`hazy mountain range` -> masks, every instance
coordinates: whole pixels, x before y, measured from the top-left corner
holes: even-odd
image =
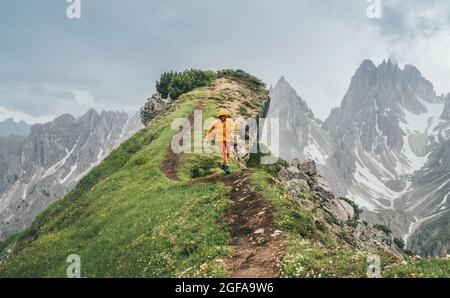
[[[31,126],[24,121],[15,122],[13,118],[9,118],[3,121],[0,121],[0,137],[6,137],[12,135],[27,136],[30,132],[30,128]]]
[[[450,236],[450,96],[437,95],[431,82],[427,81],[414,66],[407,65],[402,69],[390,61],[385,61],[377,66],[367,59],[357,70],[339,108],[333,109],[325,122],[317,119],[305,100],[301,98],[283,77],[270,90],[270,104],[266,117],[280,119],[280,145],[276,147],[268,144],[273,153],[288,161],[296,159],[316,161],[319,171],[327,180],[333,192],[351,199],[364,209],[363,219],[370,222],[383,224],[391,228],[395,236],[404,239],[408,248],[422,255],[445,255],[448,251]],[[37,215],[50,204],[65,195],[93,167],[98,164],[120,143],[142,127],[138,113],[132,117],[123,112],[100,112],[89,110],[86,114],[77,119],[70,115],[63,115],[48,123],[29,126],[25,123],[15,123],[11,118],[0,124],[7,137],[0,137],[0,240],[29,226]]]
[[[322,175],[326,177],[333,191],[340,195],[349,197],[365,210],[363,218],[368,221],[383,224],[391,228],[395,236],[403,238],[408,248],[423,255],[444,255],[448,252],[450,237],[450,96],[437,95],[432,84],[423,77],[418,69],[408,64],[402,69],[390,61],[385,61],[377,66],[367,59],[357,70],[339,108],[333,109],[327,119],[323,122],[315,118],[306,101],[302,99],[283,77],[270,92],[271,100],[268,117],[280,118],[280,148],[271,146],[272,151],[284,159],[291,160],[295,158],[315,160]]]
[[[0,137],[0,240],[29,226],[38,214],[56,200],[62,197],[74,187],[76,183],[96,165],[100,163],[114,148],[142,127],[138,112],[132,118],[126,112],[103,112],[99,113],[92,109],[77,119],[67,113],[50,122],[31,126],[30,133],[25,136],[11,135],[7,137]]]

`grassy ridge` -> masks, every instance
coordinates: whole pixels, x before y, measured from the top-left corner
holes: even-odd
[[[365,251],[357,250],[352,246],[337,242],[313,215],[309,210],[303,208],[286,194],[285,190],[276,183],[271,174],[275,170],[267,167],[263,170],[259,169],[253,169],[252,181],[257,187],[262,196],[273,204],[275,208],[275,222],[278,228],[284,232],[288,246],[282,261],[281,276],[286,277],[312,277],[331,278],[342,277],[363,278],[367,277],[367,255],[372,254],[379,255],[381,263],[381,277],[407,278],[428,277],[448,278],[450,274],[450,263],[448,259],[414,259],[402,261],[397,257],[383,250]]]
[[[171,181],[164,176],[159,168],[174,132],[170,128],[173,119],[187,116],[204,94],[204,89],[198,89],[182,96],[173,108],[162,117],[155,119],[152,125],[142,130],[115,150],[98,166],[79,182],[76,188],[63,199],[53,204],[37,218],[31,227],[17,236],[20,240],[13,246],[14,241],[7,242],[2,251],[3,256],[10,247],[15,252],[0,269],[0,276],[45,276],[54,277],[65,276],[67,266],[66,259],[69,254],[78,254],[81,258],[83,276],[224,276],[223,266],[216,259],[227,254],[229,238],[228,228],[219,221],[229,203],[226,189],[219,191],[222,186],[209,184],[188,185]]]
[[[228,197],[228,188],[219,183],[190,183],[189,179],[221,172],[215,167],[221,160],[217,154],[198,153],[181,155],[178,176],[184,182],[175,182],[165,177],[160,167],[175,131],[170,130],[173,119],[188,116],[199,101],[208,96],[203,109],[203,120],[213,116],[217,107],[236,102],[235,109],[239,110],[244,103],[260,104],[262,97],[249,101],[250,90],[237,85],[233,90],[213,90],[203,87],[182,95],[168,111],[154,120],[150,126],[140,131],[116,149],[99,165],[80,181],[74,190],[61,200],[53,204],[38,216],[30,228],[0,244],[0,257],[4,257],[0,269],[0,277],[65,277],[68,254],[78,254],[81,258],[82,277],[222,277],[226,275],[223,259],[230,253],[230,237],[229,228],[222,219],[231,202]],[[285,277],[366,277],[366,255],[349,246],[339,244],[326,228],[325,224],[318,222],[311,210],[304,208],[287,195],[285,191],[274,178],[278,165],[260,166],[257,156],[252,156],[248,164],[253,165],[251,181],[256,187],[261,196],[274,206],[274,222],[286,237],[288,248],[282,261],[281,275]],[[449,260],[413,260],[403,263],[388,253],[377,251],[382,259],[382,275],[386,277],[449,277]],[[239,171],[237,163],[232,161],[232,171]],[[247,96],[238,96],[242,91],[248,91]]]

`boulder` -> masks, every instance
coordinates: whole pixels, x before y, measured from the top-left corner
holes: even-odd
[[[148,125],[149,122],[158,115],[166,109],[170,103],[170,100],[168,100],[162,99],[159,93],[155,93],[147,101],[140,111],[141,120],[144,125]]]
[[[300,171],[310,176],[314,176],[317,175],[317,169],[315,161],[307,161],[309,162],[299,163],[298,166],[297,166]]]
[[[307,182],[305,180],[295,179],[290,179],[292,180],[284,181],[283,182],[283,183],[286,188],[286,189],[291,196],[295,198],[301,193],[309,190],[309,186]]]
[[[296,167],[292,165],[291,165],[286,168],[282,168],[279,173],[280,178],[283,180],[298,179],[302,180],[307,181],[310,179],[304,172],[302,172]]]
[[[338,201],[347,212],[350,216],[350,217],[352,220],[355,216],[355,211],[352,205],[351,205],[347,202],[345,200],[339,199]]]
[[[278,176],[286,188],[289,194],[294,198],[298,196],[301,192],[310,190],[310,184],[311,178],[302,172],[298,169],[298,164],[301,164],[294,161],[287,167],[283,167],[278,174]]]
[[[313,178],[313,182],[312,189],[323,196],[330,198],[334,198],[335,196],[330,189],[328,183],[324,177],[320,176],[316,176]]]
[[[331,200],[326,203],[324,207],[336,220],[338,223],[342,224],[354,218],[354,213],[353,209],[349,204],[344,201],[340,200]]]

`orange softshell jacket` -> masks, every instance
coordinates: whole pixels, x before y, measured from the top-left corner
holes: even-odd
[[[215,130],[215,143],[217,144],[224,141],[229,142],[233,139],[234,141],[236,140],[237,132],[237,126],[234,121],[230,120],[232,119],[227,118],[223,123],[220,119],[215,120],[209,127],[207,131],[206,137],[208,137],[212,131],[213,130]]]

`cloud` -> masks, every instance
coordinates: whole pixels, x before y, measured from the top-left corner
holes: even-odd
[[[450,2],[445,0],[415,1],[398,0],[389,1],[383,0],[383,15],[382,19],[374,21],[372,25],[379,30],[379,37],[385,45],[387,53],[391,57],[401,65],[408,64],[412,64],[419,68],[424,76],[433,83],[438,93],[446,93],[450,92],[450,84],[447,78],[450,78],[450,46]]]
[[[113,101],[108,101],[104,99],[97,99],[91,90],[76,85],[58,84],[2,81],[0,84],[0,117],[8,118],[12,117],[16,120],[23,120],[32,123],[51,120],[57,116],[65,113],[69,113],[75,116],[79,116],[85,113],[88,109],[93,108],[99,111],[106,110],[115,110],[131,112],[137,110],[137,106],[132,104],[122,103],[117,103]]]
[[[25,113],[19,111],[11,110],[5,108],[0,106],[0,121],[4,121],[5,119],[12,118],[17,122],[21,121],[22,120],[29,124],[42,123],[48,122],[53,120],[57,116],[53,115],[48,115],[40,117],[35,117]]]
[[[413,0],[399,0],[389,1],[383,0],[383,17],[379,20],[374,22],[381,28],[381,33],[392,40],[400,42],[405,42],[412,41],[416,39],[426,38],[441,30],[448,29],[450,12],[450,2],[443,0],[431,0],[427,1]]]
[[[368,4],[366,0],[293,0],[277,1],[273,0],[185,1],[167,0],[135,1],[109,0],[83,1],[81,20],[69,21],[65,15],[66,1],[38,1],[16,0],[0,2],[0,66],[0,106],[11,111],[19,111],[35,117],[67,112],[80,114],[90,105],[98,109],[138,109],[154,90],[154,83],[162,72],[193,67],[217,70],[224,68],[242,68],[273,85],[283,74],[321,119],[326,118],[331,108],[340,104],[356,69],[364,59],[372,59],[376,64],[391,56],[402,64],[415,64],[440,92],[450,92],[446,78],[450,77],[448,54],[450,4],[449,0],[382,0],[383,14],[382,19],[369,19],[366,14]]]

